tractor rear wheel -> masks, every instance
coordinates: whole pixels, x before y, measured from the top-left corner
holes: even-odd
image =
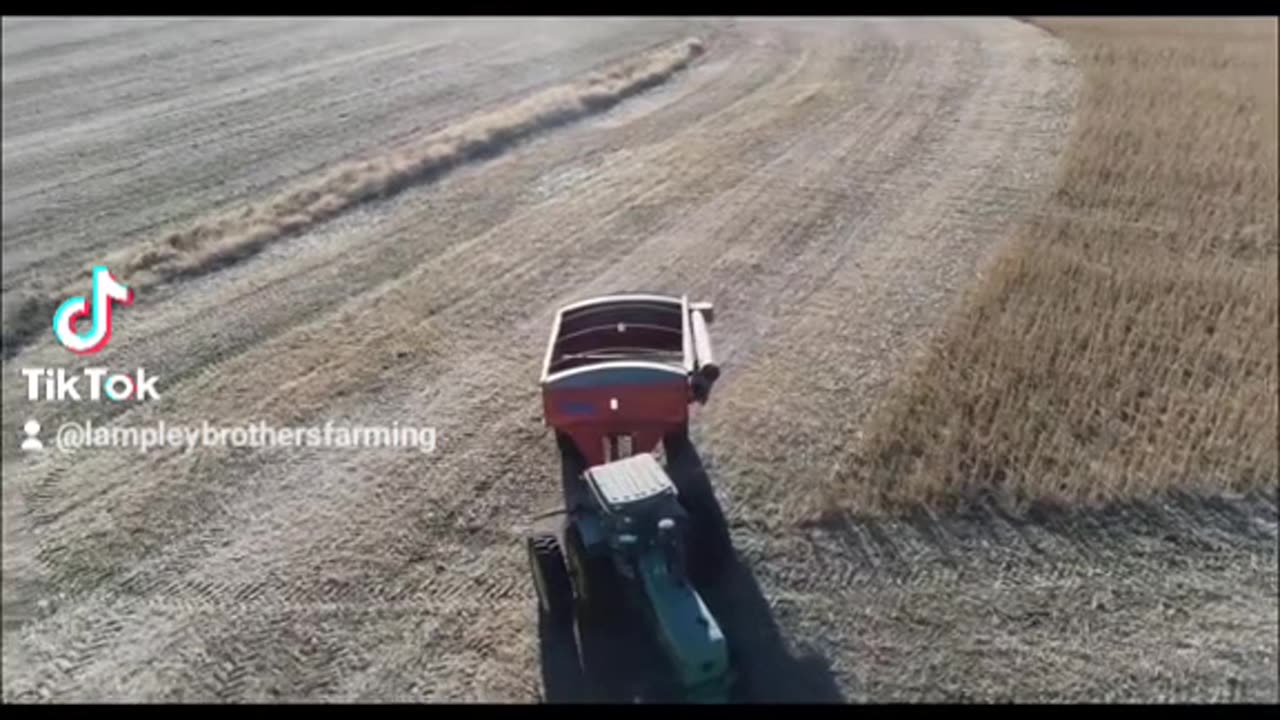
[[[529,537],[527,541],[527,549],[530,566],[538,596],[540,613],[554,627],[571,627],[573,619],[573,591],[569,573],[562,551],[555,535],[547,533]]]
[[[588,700],[584,693],[584,676],[574,627],[572,586],[563,554],[556,536],[548,533],[530,537],[527,541],[527,550],[539,604],[539,641],[544,703],[570,703]]]

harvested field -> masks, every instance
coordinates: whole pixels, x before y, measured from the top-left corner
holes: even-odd
[[[535,603],[520,540],[532,517],[559,502],[555,443],[541,423],[536,379],[551,315],[557,306],[592,294],[644,287],[716,302],[715,347],[726,371],[693,433],[731,527],[740,563],[707,597],[743,661],[738,699],[811,701],[1036,700],[1276,700],[1276,507],[1273,493],[1203,499],[1175,493],[1153,501],[1015,515],[993,501],[942,514],[916,504],[907,514],[813,517],[847,475],[859,432],[913,355],[944,330],[948,309],[1022,221],[1045,222],[1089,102],[1089,58],[1040,28],[1009,20],[688,21],[682,20],[5,20],[3,25],[4,577],[3,694],[5,701],[538,701],[543,689]],[[437,451],[287,447],[22,452],[17,445],[29,417],[51,430],[72,419],[106,426],[404,424],[437,428]],[[108,257],[139,297],[116,316],[111,345],[90,360],[71,356],[49,336],[47,304],[88,289],[83,271]],[[31,403],[21,367],[144,367],[159,378],[160,401],[141,403]],[[498,127],[498,141],[433,166],[442,140]],[[579,102],[593,78],[611,84],[606,101]]]

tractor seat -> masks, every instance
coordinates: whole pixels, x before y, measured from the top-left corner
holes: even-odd
[[[587,482],[600,504],[609,512],[617,512],[625,507],[639,504],[660,496],[677,494],[675,486],[655,457],[649,453],[642,453],[591,468],[585,474]]]

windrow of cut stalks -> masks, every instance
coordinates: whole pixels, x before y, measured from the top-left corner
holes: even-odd
[[[705,51],[703,42],[690,37],[623,60],[579,80],[546,89],[518,102],[470,117],[368,159],[345,163],[296,183],[268,198],[214,213],[187,226],[125,248],[103,260],[121,281],[136,289],[215,270],[260,252],[266,245],[301,232],[365,202],[391,196],[409,186],[433,179],[467,161],[493,156],[535,133],[605,110],[635,94],[662,83]],[[62,298],[85,292],[92,268],[88,268],[58,293],[33,293],[6,303],[3,339],[5,357],[10,356],[48,325],[49,318]]]

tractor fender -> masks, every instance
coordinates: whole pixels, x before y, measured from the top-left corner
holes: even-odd
[[[610,550],[608,543],[608,532],[602,519],[596,512],[577,512],[574,517],[573,521],[576,526],[584,548],[588,555],[592,557],[608,554]]]

